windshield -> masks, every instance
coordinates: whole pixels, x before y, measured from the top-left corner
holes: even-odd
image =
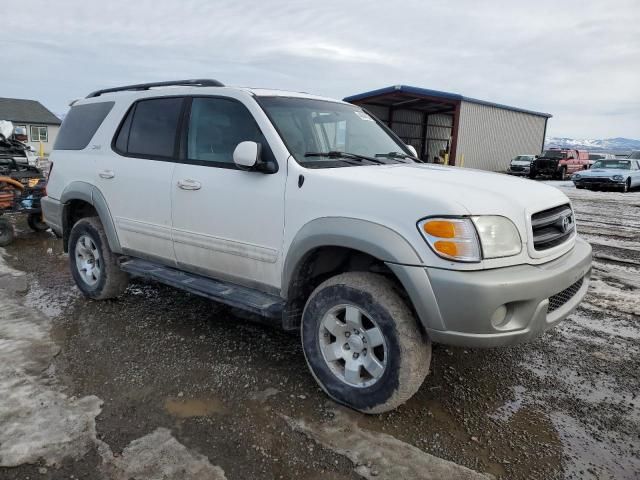
[[[630,154],[628,158],[631,159],[640,159],[640,151],[635,151]]]
[[[599,160],[594,163],[592,168],[597,169],[595,168],[608,169],[630,169],[630,160]]]
[[[559,150],[548,150],[544,152],[543,157],[557,159],[565,158],[566,156],[566,152],[563,152]]]
[[[305,166],[317,168],[388,163],[413,162],[408,158],[411,154],[402,143],[393,138],[377,121],[357,106],[327,101],[303,98],[279,97],[260,97],[259,102],[270,118],[290,152],[299,163]]]
[[[511,161],[531,161],[535,158],[534,157],[533,155],[519,155],[512,159],[514,160]]]

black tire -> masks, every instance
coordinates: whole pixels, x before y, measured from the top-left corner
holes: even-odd
[[[627,180],[624,184],[622,188],[622,193],[627,193],[630,189],[630,179],[627,179]]]
[[[537,172],[533,169],[531,169],[529,174],[529,178],[531,179],[535,179],[537,175]]]
[[[126,288],[129,281],[128,275],[119,268],[117,256],[110,250],[104,229],[98,217],[87,217],[79,220],[72,228],[69,238],[69,258],[71,273],[78,287],[84,295],[93,299],[100,300],[114,298],[121,294]],[[78,242],[85,242],[88,238],[93,244],[97,256],[94,264],[99,267],[94,283],[89,283],[85,275],[80,273],[82,266],[82,261],[79,255],[84,246]]]
[[[29,226],[33,231],[38,232],[43,232],[49,229],[49,227],[44,221],[42,213],[29,213],[27,218],[27,222]]]
[[[431,356],[431,342],[421,331],[411,310],[395,289],[393,283],[381,275],[361,272],[349,272],[330,278],[317,287],[308,300],[303,313],[301,332],[304,354],[312,374],[323,390],[336,401],[364,413],[381,413],[395,408],[404,403],[418,391],[428,373]],[[329,311],[345,305],[355,306],[373,320],[384,338],[386,366],[375,383],[365,386],[354,386],[347,383],[334,373],[322,353],[320,342],[328,340],[321,338],[321,323]],[[340,344],[339,349],[346,352]]]
[[[560,169],[555,176],[555,178],[563,181],[567,179],[567,171],[566,167],[561,167]]]
[[[6,218],[0,216],[0,247],[5,247],[12,243],[15,237],[15,231],[13,226],[11,222]]]

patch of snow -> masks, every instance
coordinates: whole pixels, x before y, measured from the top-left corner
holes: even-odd
[[[170,431],[164,428],[159,428],[150,434],[131,442],[123,451],[121,456],[115,457],[105,446],[100,453],[106,461],[102,468],[105,474],[112,480],[147,479],[178,480],[225,480],[226,476],[221,468],[217,466],[213,466],[205,456],[192,453],[172,436]]]
[[[346,457],[354,463],[356,472],[365,479],[412,480],[435,480],[446,479],[469,480],[488,480],[490,477],[444,459],[434,456],[389,435],[360,428],[350,414],[342,410],[335,410],[335,418],[329,423],[311,423],[282,416],[291,428],[306,435],[334,452]]]
[[[102,458],[101,468],[108,479],[115,480],[158,480],[225,480],[222,468],[210,464],[206,457],[191,453],[165,429],[161,429],[132,442],[119,457],[114,456],[109,446],[97,438],[95,418],[101,411],[102,400],[92,395],[81,398],[69,397],[61,391],[50,363],[59,350],[50,335],[51,321],[47,316],[18,302],[15,291],[26,291],[26,277],[23,272],[10,268],[0,254],[0,369],[0,467],[12,467],[44,461],[47,466],[59,466],[64,458],[80,459],[92,448],[97,448]],[[16,285],[22,285],[24,289],[16,289]]]

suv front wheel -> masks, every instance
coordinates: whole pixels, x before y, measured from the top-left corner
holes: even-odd
[[[406,303],[395,290],[393,283],[381,275],[361,272],[348,272],[329,279],[320,285],[310,296],[304,309],[301,329],[304,354],[312,374],[326,393],[338,402],[365,413],[380,413],[393,409],[407,401],[420,387],[428,373],[431,355],[431,344],[419,329],[414,316]]]
[[[128,284],[128,275],[119,268],[117,257],[110,249],[104,229],[98,217],[87,217],[80,220],[74,225],[70,233],[69,242],[69,257],[71,273],[78,287],[84,295],[97,300],[112,298],[116,297],[124,291]]]

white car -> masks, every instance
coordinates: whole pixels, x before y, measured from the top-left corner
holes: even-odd
[[[511,160],[507,172],[508,174],[518,176],[529,176],[532,162],[536,159],[536,155],[518,155]]]
[[[63,238],[73,276],[81,292],[93,299],[113,298],[123,293],[130,275],[146,277],[262,315],[288,330],[299,329],[306,360],[315,379],[332,399],[369,414],[397,408],[418,390],[429,370],[432,342],[473,347],[495,347],[533,339],[569,315],[585,295],[591,271],[591,247],[577,236],[573,211],[568,197],[553,187],[486,172],[421,163],[391,131],[359,106],[303,93],[228,87],[210,79],[135,85],[98,91],[73,105],[60,130],[51,158],[53,165],[43,206],[46,221]]]

